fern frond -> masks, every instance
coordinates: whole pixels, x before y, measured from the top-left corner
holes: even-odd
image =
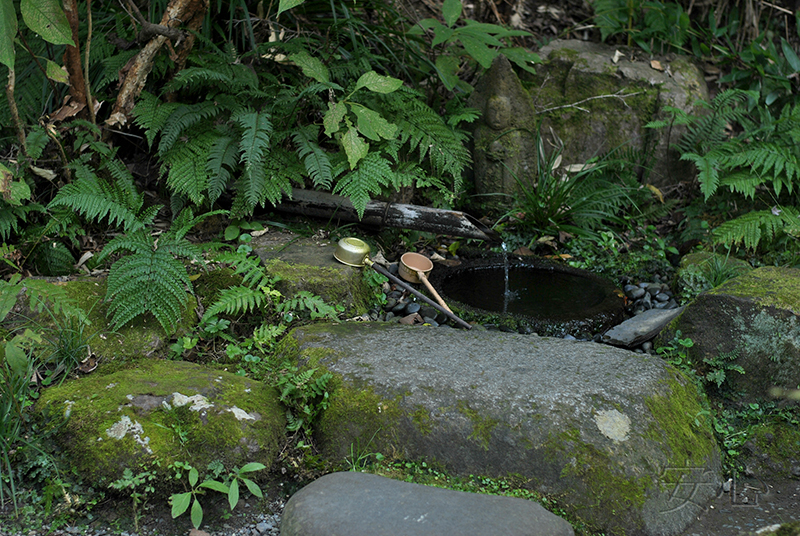
[[[138,316],[150,313],[156,318],[167,334],[173,333],[187,305],[187,289],[191,291],[191,284],[183,264],[175,258],[169,247],[159,247],[154,243],[149,251],[142,251],[123,257],[114,263],[109,272],[106,299],[110,301],[109,311],[112,315],[112,323],[115,328],[119,328]]]
[[[212,130],[206,130],[193,136],[185,143],[179,144],[162,156],[162,170],[167,170],[167,184],[174,192],[187,196],[195,205],[201,205],[204,199],[204,194],[208,186],[208,173],[207,162],[213,145],[217,139],[217,134]]]
[[[159,154],[163,155],[172,149],[174,145],[182,134],[186,133],[188,137],[195,132],[187,133],[192,127],[208,119],[212,118],[221,112],[222,108],[218,106],[212,101],[205,101],[197,104],[189,105],[181,104],[169,116],[161,132],[161,138],[158,150]]]
[[[246,109],[231,118],[243,130],[240,142],[240,161],[244,164],[245,172],[251,172],[256,168],[260,167],[270,149],[270,136],[272,132],[272,125],[269,114]]]
[[[395,176],[390,163],[379,154],[371,151],[359,163],[356,169],[351,171],[338,180],[334,192],[349,198],[357,212],[358,216],[362,219],[366,204],[371,200],[371,195],[378,195],[382,186],[395,186]]]
[[[257,290],[261,288],[271,287],[272,279],[266,273],[265,268],[260,259],[256,256],[247,256],[237,252],[220,252],[214,259],[215,262],[226,264],[232,267],[237,275],[241,275],[243,279],[243,284],[249,288]]]
[[[297,153],[287,151],[281,148],[275,148],[270,154],[265,163],[265,181],[259,203],[269,202],[274,205],[278,203],[284,195],[291,195],[292,183],[303,185],[305,169],[298,159]]]
[[[238,314],[246,314],[265,307],[271,304],[269,296],[259,289],[254,289],[244,286],[233,286],[221,290],[217,301],[208,308],[204,315],[204,320],[219,314],[237,315]]]
[[[71,165],[76,172],[77,180],[62,187],[48,207],[68,207],[88,219],[100,221],[108,217],[109,225],[122,225],[125,230],[129,231],[141,228],[143,224],[139,217],[139,211],[143,203],[143,197],[128,189],[126,183],[109,183],[97,177],[94,172],[87,166],[78,162]]]
[[[333,183],[333,174],[330,159],[325,151],[321,148],[317,142],[319,131],[319,127],[312,125],[307,125],[296,130],[293,137],[297,149],[298,155],[302,160],[308,173],[312,180],[315,187],[325,190],[330,190]]]
[[[213,204],[222,194],[230,180],[233,171],[237,166],[239,153],[238,144],[238,140],[231,135],[221,134],[215,140],[209,152],[206,164],[206,171],[208,175],[208,193],[209,201]]]
[[[20,289],[25,289],[29,300],[29,307],[37,312],[42,313],[47,307],[54,315],[64,315],[65,318],[73,318],[82,323],[91,324],[84,310],[71,298],[68,295],[65,287],[54,285],[46,281],[38,279],[26,279],[19,282],[15,296],[18,294]],[[9,282],[13,284],[17,275],[15,275]]]
[[[433,172],[437,174],[446,174],[452,176],[458,185],[464,169],[471,161],[470,153],[464,144],[466,135],[449,126],[442,117],[420,100],[406,97],[403,101],[402,119],[396,117],[395,122],[398,126],[401,141],[408,146],[410,152],[418,151],[420,163],[428,156]]]
[[[783,207],[779,209],[777,208],[770,210],[754,211],[723,223],[713,231],[713,237],[715,242],[728,245],[742,245],[746,248],[755,250],[762,239],[771,240],[785,230],[798,228],[798,210],[793,207]]]
[[[4,200],[0,200],[0,239],[7,240],[12,233],[18,232],[19,222],[25,221],[28,210],[26,206],[11,205]]]
[[[148,147],[152,147],[155,138],[164,126],[171,115],[181,104],[175,103],[162,103],[158,97],[143,90],[133,110],[134,122],[136,124],[145,130],[145,136],[148,143]]]
[[[51,276],[59,276],[71,274],[75,272],[74,264],[75,260],[72,254],[64,244],[58,241],[47,241],[36,246],[33,251],[31,256],[37,268],[42,275]]]

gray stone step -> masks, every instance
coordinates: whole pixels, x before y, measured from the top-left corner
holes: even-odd
[[[517,498],[461,492],[398,481],[377,475],[354,472],[339,472],[324,476],[299,491],[287,502],[281,524],[281,536],[571,536],[575,533],[569,523],[546,510],[535,502]]]

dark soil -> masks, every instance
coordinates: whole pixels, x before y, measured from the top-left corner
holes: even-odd
[[[683,536],[737,536],[751,533],[763,527],[795,521],[800,521],[800,480],[779,480],[763,481],[757,478],[751,477],[733,481],[729,492],[720,491],[716,499],[699,515],[697,520],[684,531]]]

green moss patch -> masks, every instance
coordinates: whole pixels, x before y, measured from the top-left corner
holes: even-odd
[[[667,465],[670,469],[706,466],[714,451],[715,440],[708,421],[700,415],[703,409],[699,400],[699,394],[693,383],[679,372],[675,371],[675,375],[668,383],[668,391],[664,394],[655,394],[644,401],[656,421],[648,432],[648,437],[655,441],[663,441],[668,447],[668,461]],[[679,471],[670,473],[679,478]]]
[[[135,470],[139,464],[159,463],[162,471],[176,461],[188,462],[202,470],[212,461],[220,460],[228,469],[254,460],[270,467],[276,457],[284,434],[285,421],[276,391],[272,387],[235,375],[184,362],[141,360],[136,367],[104,376],[92,375],[44,391],[39,402],[40,409],[51,414],[62,413],[68,418],[57,436],[76,468],[92,482],[107,483],[118,478],[126,467]]]

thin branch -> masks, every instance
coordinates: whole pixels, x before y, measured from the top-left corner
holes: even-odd
[[[88,33],[85,46],[85,65],[84,74],[86,91],[87,105],[91,121],[94,126],[96,126],[96,112],[94,108],[93,98],[91,92],[89,72],[90,49],[92,38],[93,24],[92,19],[91,0],[87,0],[87,11]]]
[[[26,138],[24,127],[20,119],[18,109],[14,98],[15,80],[15,70],[10,67],[8,75],[8,82],[6,86],[6,94],[11,114],[12,119],[22,151],[26,158],[28,157]]]
[[[137,38],[138,42],[147,42],[157,35],[161,35],[166,37],[175,42],[180,42],[184,36],[183,32],[179,29],[152,23],[146,20],[138,8],[132,0],[127,1],[133,13],[128,10],[128,14],[138,21],[142,27]]]
[[[629,107],[625,100],[625,98],[634,96],[645,93],[643,91],[627,94],[620,94],[625,90],[623,89],[614,94],[601,95],[589,97],[574,103],[550,108],[535,112],[537,114],[541,114],[560,109],[569,108],[574,108],[588,113],[590,111],[577,105],[593,100],[608,98],[616,98],[621,100],[626,107]]]

